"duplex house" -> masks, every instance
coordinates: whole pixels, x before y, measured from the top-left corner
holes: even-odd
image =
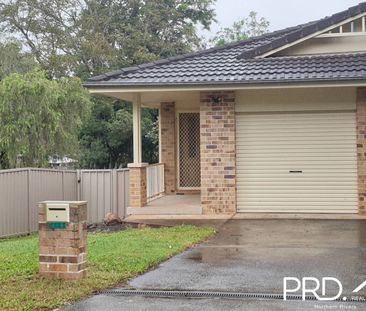
[[[172,214],[187,214],[280,213],[366,214],[366,2],[322,19],[220,47],[131,67],[92,78],[84,85],[93,93],[133,102],[134,132],[134,163],[130,163],[130,213],[164,212]],[[141,107],[160,108],[160,165],[142,164],[141,126]],[[159,194],[159,199],[151,200]]]

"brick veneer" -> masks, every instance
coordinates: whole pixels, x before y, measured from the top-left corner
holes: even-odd
[[[166,194],[174,194],[176,191],[176,154],[175,143],[176,139],[175,116],[175,104],[171,102],[166,103],[161,103],[160,115],[161,137],[161,161],[165,166],[165,190]]]
[[[70,204],[70,222],[66,229],[50,229],[46,221],[46,203],[39,203],[39,269],[41,276],[49,278],[57,278],[71,280],[78,280],[86,277],[86,255],[87,233],[87,202],[75,202]]]
[[[136,208],[143,207],[147,205],[147,182],[146,169],[149,164],[143,163],[139,164],[128,164],[129,170],[129,207]]]
[[[201,201],[204,214],[227,214],[236,212],[236,171],[235,167],[236,163],[235,122],[235,92],[226,91],[220,92],[202,92],[200,98],[201,155]]]
[[[359,88],[357,91],[356,118],[357,116],[357,148],[358,170],[358,178],[359,210],[360,215],[366,215],[366,88]]]

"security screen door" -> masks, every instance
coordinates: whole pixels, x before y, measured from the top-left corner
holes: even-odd
[[[178,189],[200,189],[200,140],[200,113],[182,112],[178,114],[178,128],[179,144],[178,157],[179,155],[178,166]]]

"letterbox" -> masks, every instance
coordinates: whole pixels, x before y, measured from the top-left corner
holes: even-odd
[[[47,202],[46,207],[46,220],[50,228],[55,229],[62,229],[66,228],[66,223],[70,223],[70,213],[69,204],[65,203],[52,202]]]

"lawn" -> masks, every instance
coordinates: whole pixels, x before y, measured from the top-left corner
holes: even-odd
[[[153,229],[146,228],[142,229],[131,229],[115,233],[92,233],[88,235],[88,276],[85,280],[77,281],[46,280],[38,276],[38,236],[34,235],[27,237],[13,238],[0,240],[0,310],[38,310],[55,308],[75,301],[102,289],[124,282],[130,278],[143,272],[194,244],[207,238],[214,234],[214,229],[208,228],[200,228],[192,226],[176,226],[178,227]]]

